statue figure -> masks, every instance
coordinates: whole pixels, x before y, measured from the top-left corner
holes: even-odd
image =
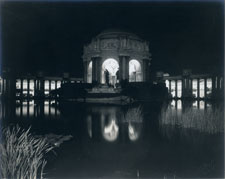
[[[105,80],[107,85],[109,86],[109,73],[107,69],[105,71]]]

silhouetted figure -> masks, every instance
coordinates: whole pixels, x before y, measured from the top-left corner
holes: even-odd
[[[109,85],[109,73],[107,69],[106,68],[105,73],[106,84]]]
[[[118,81],[119,77],[119,69],[116,73],[116,78]]]

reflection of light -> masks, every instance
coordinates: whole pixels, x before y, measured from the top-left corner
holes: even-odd
[[[200,101],[200,109],[204,109],[205,107],[205,102],[204,101]]]
[[[174,107],[175,105],[175,100],[172,100],[171,105],[172,106]]]
[[[179,100],[177,102],[177,109],[182,109],[182,102],[183,101]]]
[[[87,125],[88,133],[91,139],[92,137],[92,120],[90,115],[88,116],[87,117]]]
[[[23,104],[22,109],[22,115],[25,116],[27,115],[27,106],[24,106]]]
[[[55,109],[56,111],[55,107],[50,107],[50,115],[54,116],[55,114]]]
[[[47,117],[49,114],[49,101],[45,101],[44,104],[44,113]]]
[[[59,116],[60,116],[60,112],[57,108],[56,110],[56,115]]]
[[[16,116],[20,116],[20,107],[16,107]]]
[[[166,86],[169,90],[169,81],[167,80],[165,82],[166,84]]]
[[[210,107],[211,109],[212,105],[212,104],[207,103],[207,107]]]
[[[34,104],[29,104],[29,115],[32,116],[34,115]]]
[[[129,123],[128,127],[128,131],[129,139],[133,141],[136,141],[138,139],[139,135],[139,134],[131,124]]]
[[[115,119],[112,119],[108,125],[104,127],[103,135],[106,140],[111,142],[116,140],[118,136],[119,128],[117,124],[116,123]]]
[[[204,79],[200,79],[200,97],[203,98],[204,96],[204,87],[205,89],[204,83]]]
[[[192,107],[197,107],[197,101],[196,101],[192,104],[194,106]]]

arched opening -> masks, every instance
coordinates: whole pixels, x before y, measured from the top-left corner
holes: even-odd
[[[142,71],[140,62],[134,59],[132,60],[130,60],[129,63],[129,82],[138,82],[143,81],[142,75]]]
[[[101,80],[102,84],[106,84],[111,85],[115,87],[115,86],[118,81],[117,77],[118,75],[119,70],[119,66],[118,62],[114,59],[112,58],[108,58],[110,59],[107,59],[103,62],[102,67],[102,76]]]
[[[87,83],[92,83],[92,61],[90,61],[88,66],[87,75]]]

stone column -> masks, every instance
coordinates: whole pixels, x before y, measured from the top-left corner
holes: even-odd
[[[97,71],[96,70],[97,74],[97,82],[100,83],[101,83],[101,73],[102,69],[101,64],[101,57],[97,57],[96,59],[96,63]]]
[[[171,95],[171,80],[169,80],[169,92]]]
[[[98,82],[97,81],[97,62],[96,58],[92,58],[92,83]]]
[[[130,57],[128,56],[119,56],[119,61],[120,75],[119,74],[120,78],[120,82],[121,80],[125,80],[129,81],[129,61]]]
[[[186,78],[183,77],[181,81],[182,83],[181,87],[182,85],[182,97],[186,97]]]
[[[207,78],[204,78],[204,98],[207,98]]]
[[[120,84],[123,79],[124,81],[123,70],[124,72],[124,68],[123,65],[124,67],[123,61],[123,57],[121,56],[119,56],[119,78]]]
[[[175,80],[175,98],[177,98],[177,89],[178,91],[177,84],[177,80]]]
[[[49,80],[49,93],[50,95],[51,87],[51,80]]]
[[[36,88],[39,93],[40,90],[40,79],[37,79],[36,82]]]
[[[4,95],[5,91],[5,90],[4,87],[5,89],[5,85],[4,82],[5,80],[6,79],[2,78],[2,95]]]
[[[193,79],[190,79],[190,91],[191,95],[190,93],[191,97],[193,97]]]
[[[92,60],[92,83],[96,81],[96,62],[94,58],[90,59]]]
[[[57,80],[55,80],[55,91],[57,88]]]
[[[30,93],[30,79],[27,79],[27,96],[29,99]]]
[[[129,62],[130,58],[131,57],[127,56],[125,58],[125,80],[129,81]]]
[[[36,79],[34,79],[34,97],[36,93]]]
[[[101,81],[100,82],[101,78],[101,67],[100,63],[101,61],[101,57],[96,57],[92,58],[92,83],[95,82],[100,83]]]
[[[84,82],[87,83],[88,69],[88,62],[86,61],[85,60],[83,64],[84,66]]]
[[[214,76],[210,79],[212,79],[212,96],[214,96],[216,92],[216,85],[215,87],[216,83],[215,85],[216,81],[215,83],[216,78]]]
[[[198,77],[197,82],[197,98],[200,98],[200,79]]]
[[[149,81],[150,77],[149,68],[149,60],[147,59],[143,59],[143,63],[141,64],[143,64],[141,68],[142,70],[143,77],[143,81],[145,81],[145,82]]]
[[[21,93],[20,97],[24,96],[23,95],[23,79],[21,77],[21,91],[20,89]]]
[[[44,89],[44,79],[42,77],[40,80],[40,88],[41,96],[44,97],[45,96]]]

